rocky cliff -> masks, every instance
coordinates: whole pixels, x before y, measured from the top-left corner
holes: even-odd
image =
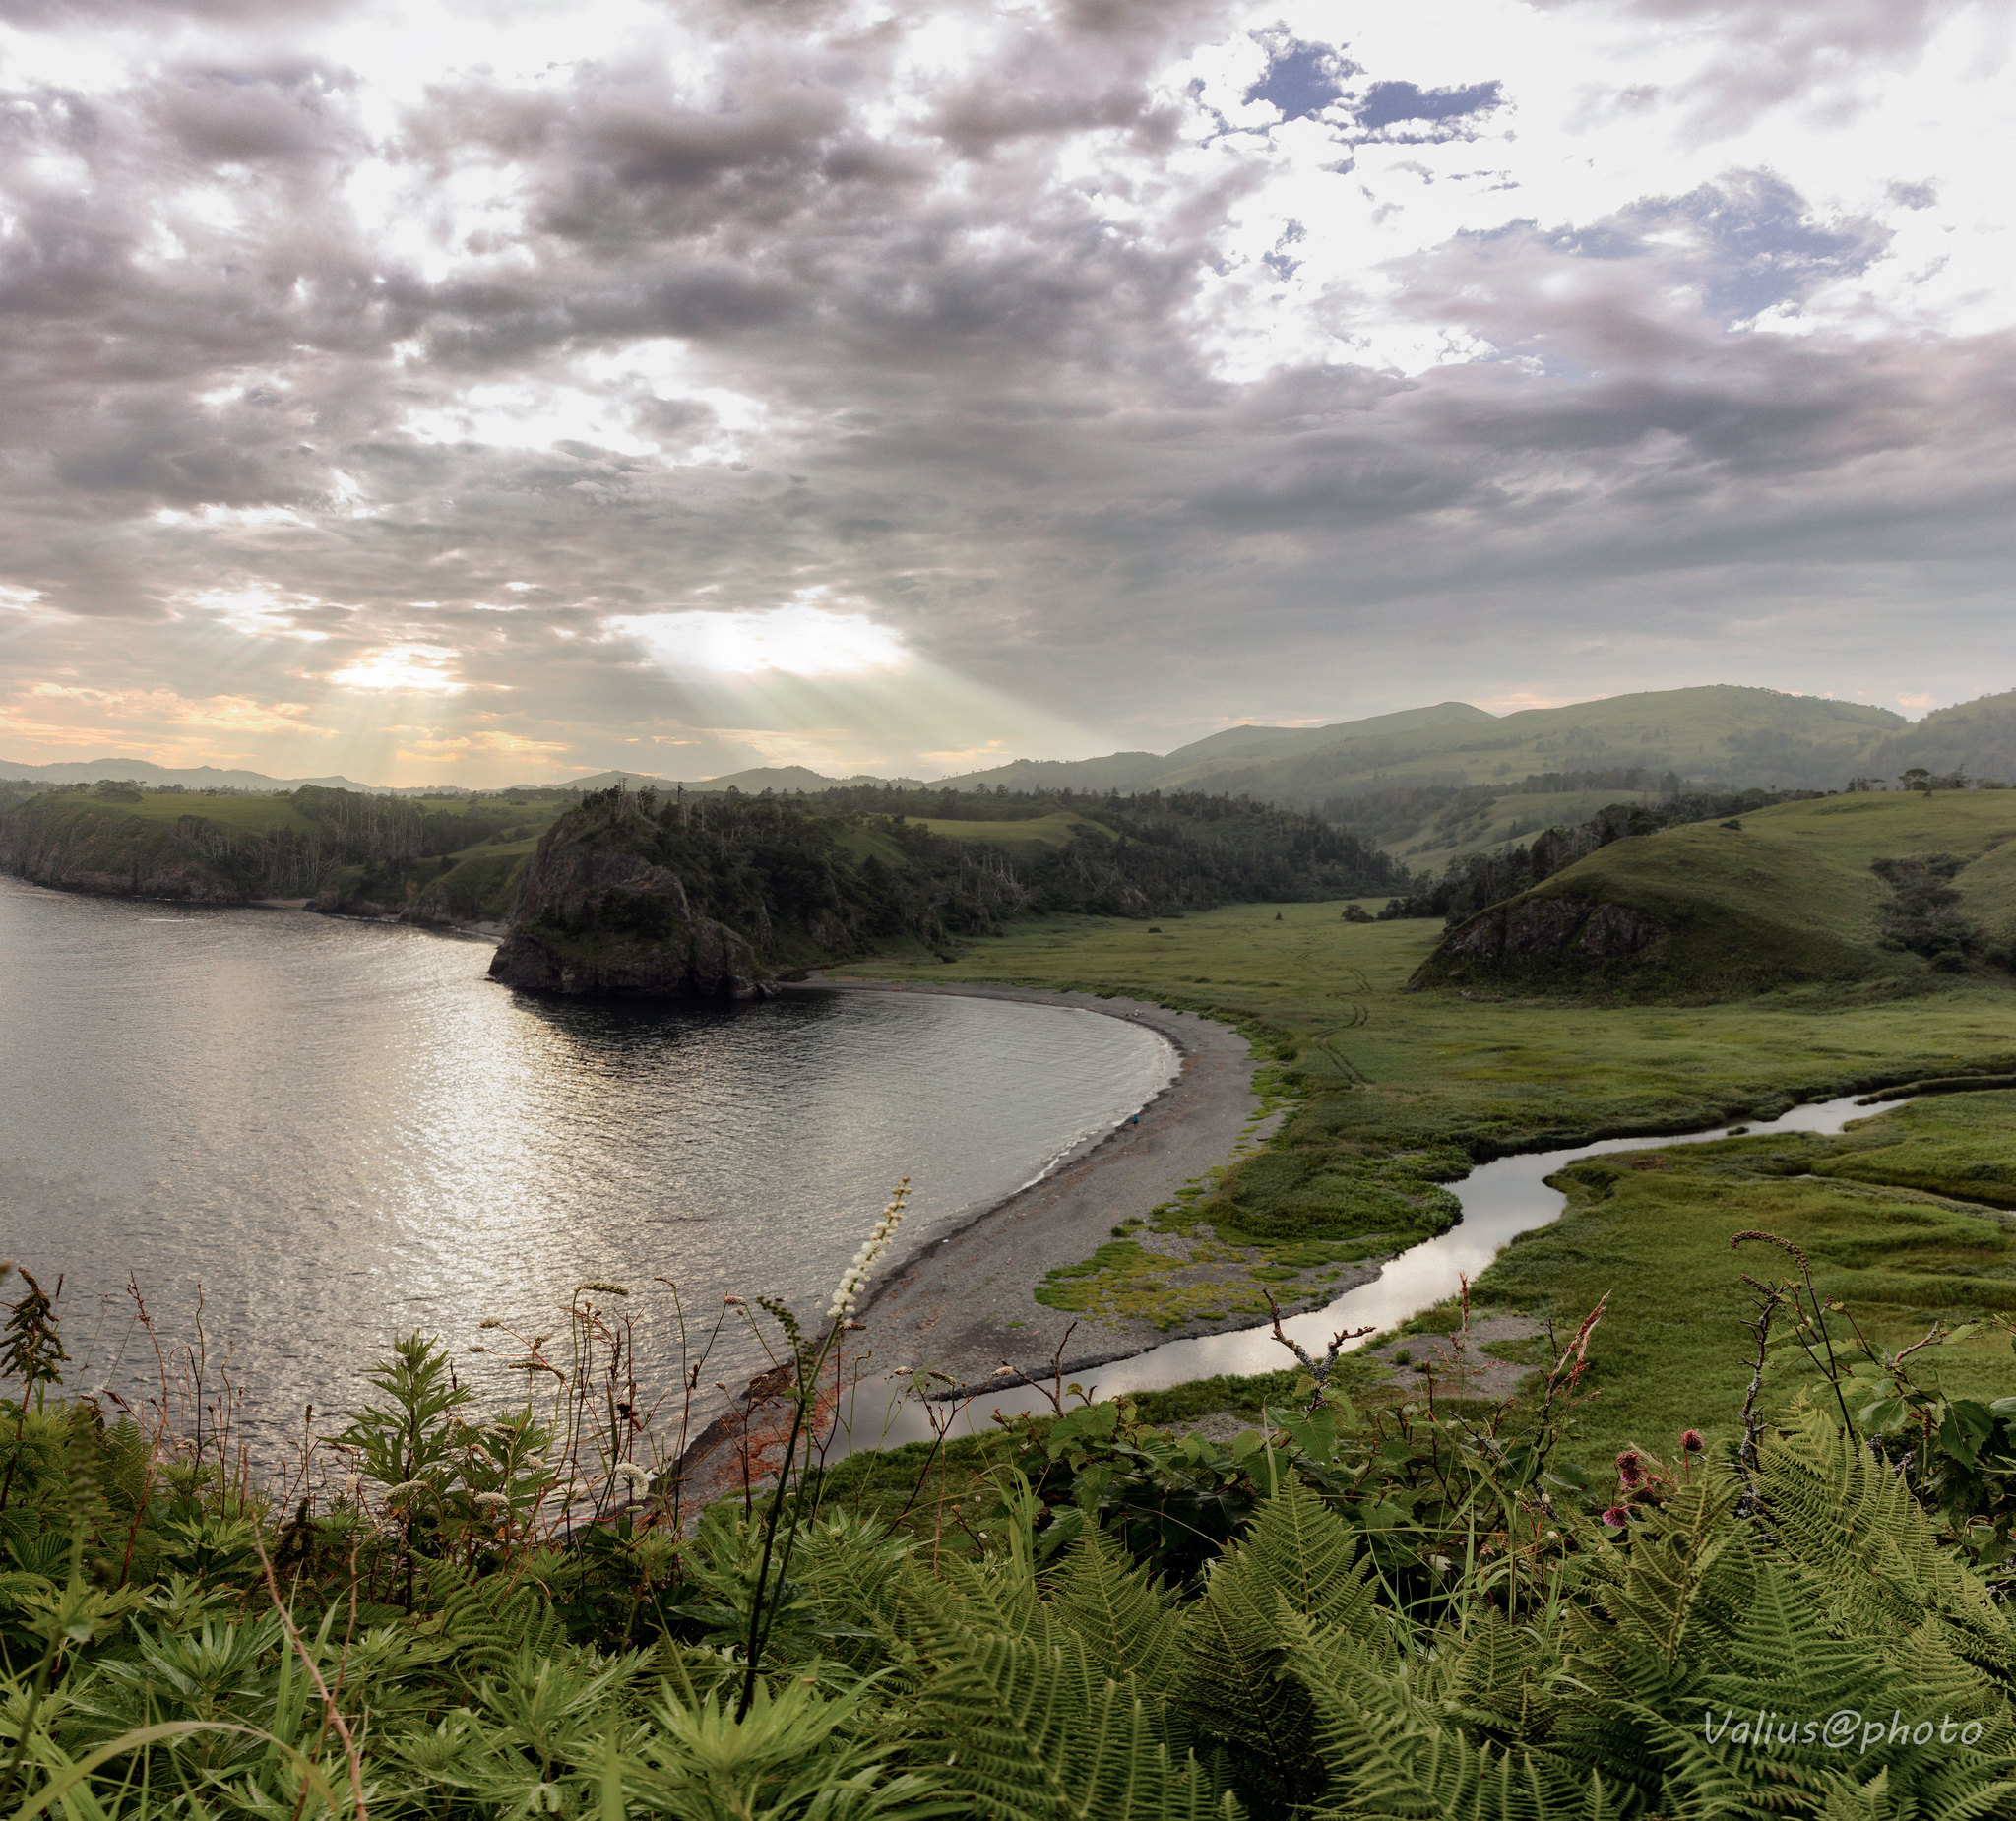
[[[680,872],[648,856],[663,833],[646,798],[617,792],[564,819],[545,834],[521,878],[513,926],[491,962],[490,976],[515,987],[544,992],[706,999],[749,999],[772,994],[776,984],[749,939],[698,909]]]
[[[147,824],[112,809],[89,809],[58,819],[39,813],[27,803],[0,816],[0,869],[46,887],[96,894],[157,898],[208,904],[241,904],[253,895],[247,880],[200,852],[187,831],[174,825]]]

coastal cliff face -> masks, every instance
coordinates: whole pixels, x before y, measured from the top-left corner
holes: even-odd
[[[508,985],[542,992],[704,999],[751,999],[773,994],[776,984],[748,938],[696,909],[681,873],[647,856],[662,830],[641,798],[618,794],[565,818],[546,833],[521,878],[513,926],[491,962],[490,975]]]
[[[22,805],[0,817],[0,869],[45,887],[94,894],[144,897],[221,905],[246,903],[251,895],[244,883],[195,849],[189,831],[177,824],[149,826],[111,809],[54,820]]]

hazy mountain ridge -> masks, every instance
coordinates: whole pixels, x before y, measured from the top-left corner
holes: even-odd
[[[1633,770],[1673,774],[1687,785],[1837,789],[1858,774],[1890,781],[1910,767],[2016,781],[2016,690],[1935,711],[1917,722],[1871,705],[1730,684],[1623,695],[1501,716],[1456,701],[1313,727],[1241,726],[1227,728],[1165,754],[1129,750],[1081,760],[1023,760],[937,781],[934,789],[1096,792],[1194,788],[1239,793],[1349,818],[1350,796],[1400,787],[1488,787],[1538,774]],[[284,780],[242,770],[162,767],[136,758],[42,764],[0,763],[0,780],[53,784],[127,778],[148,785],[282,792],[306,785],[392,795],[470,794],[461,785],[386,786],[334,778]],[[830,776],[794,765],[752,768],[696,782],[611,768],[552,785],[517,785],[513,789],[593,791],[617,785],[700,793],[820,792],[840,787],[920,788],[916,780]]]
[[[97,760],[57,762],[41,765],[0,761],[0,781],[68,784],[113,781],[162,786],[179,784],[188,788],[286,792],[308,785],[371,794],[421,794],[433,792],[435,786],[384,786],[357,783],[341,776],[283,780],[247,770],[222,769],[207,765],[190,768],[168,768],[135,758],[111,757]]]

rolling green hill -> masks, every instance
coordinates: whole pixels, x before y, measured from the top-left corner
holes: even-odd
[[[1723,822],[1693,824],[1612,842],[1529,891],[1458,923],[1417,974],[1416,985],[1669,1000],[1716,999],[1828,981],[1862,992],[1914,990],[1931,973],[2006,968],[2016,925],[2016,791],[1857,792],[1781,805]]]

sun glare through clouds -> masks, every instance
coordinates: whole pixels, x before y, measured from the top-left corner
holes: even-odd
[[[764,611],[741,613],[698,610],[617,618],[607,622],[611,631],[639,640],[664,665],[739,677],[771,672],[802,677],[845,677],[899,670],[909,658],[900,637],[865,616],[803,604],[791,604]]]

